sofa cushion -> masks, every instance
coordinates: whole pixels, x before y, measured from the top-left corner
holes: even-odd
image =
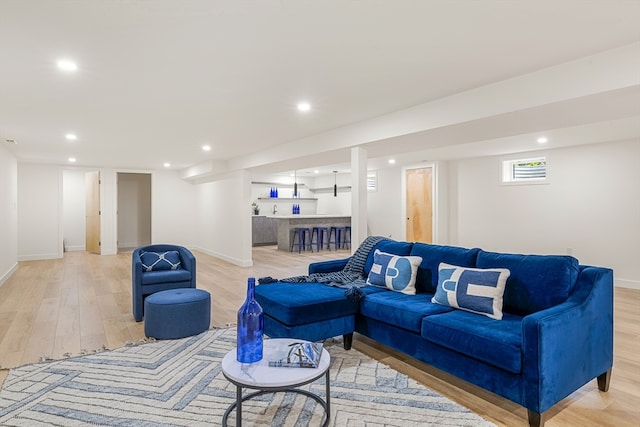
[[[565,301],[571,293],[575,285],[579,271],[578,260],[570,256],[556,255],[529,255],[509,254],[480,251],[477,260],[477,268],[507,268],[510,272],[505,292],[503,311],[525,315],[549,308]]]
[[[150,251],[148,252],[142,252],[140,255],[143,271],[148,272],[152,271],[173,270],[181,269],[181,262],[179,252],[175,251],[155,252]]]
[[[522,366],[522,321],[523,317],[506,313],[501,321],[460,310],[456,310],[449,313],[425,317],[423,318],[421,335],[424,339],[450,349],[485,362],[512,373],[520,373]]]
[[[371,294],[362,300],[360,306],[360,314],[364,316],[414,332],[418,334],[421,332],[422,320],[425,316],[444,313],[454,310],[452,308],[432,303],[430,294],[407,295],[401,293],[385,290],[382,292]]]
[[[440,262],[444,262],[450,264],[465,267],[475,267],[476,259],[479,249],[469,249],[458,247],[421,243],[415,242],[411,250],[410,255],[415,256],[420,256],[422,261],[418,269],[416,284],[416,289],[418,293],[424,292],[435,293],[438,283],[438,267]]]
[[[368,275],[374,262],[374,254],[376,249],[394,255],[405,256],[409,255],[412,249],[413,244],[409,242],[400,242],[389,239],[386,239],[379,242],[374,246],[369,254],[365,263],[364,272],[365,276]]]
[[[278,282],[276,283],[261,284],[255,288],[255,297],[265,313],[283,323],[287,325],[299,325],[355,314],[359,306],[345,297],[345,289],[318,283],[290,283]],[[385,291],[383,289],[368,286],[360,289],[367,293]]]
[[[422,260],[420,257],[410,256],[400,256],[391,254],[375,249],[374,254],[374,262],[368,275],[367,283],[371,285],[384,287],[390,290],[403,293],[409,295],[415,295],[416,291],[415,287],[416,275],[418,266]]]
[[[162,283],[172,283],[177,282],[190,281],[192,273],[189,271],[182,269],[177,270],[166,270],[146,272],[141,276],[141,285],[148,285]]]
[[[438,287],[434,296],[432,302],[457,308],[484,315],[497,320],[502,319],[503,296],[507,279],[510,271],[506,269],[483,269],[455,266],[440,262],[438,277]]]

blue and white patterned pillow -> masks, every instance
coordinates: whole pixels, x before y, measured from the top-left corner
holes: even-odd
[[[400,256],[382,252],[376,248],[374,255],[374,261],[367,279],[367,283],[376,286],[386,287],[391,290],[414,296],[416,292],[415,284],[418,267],[422,261],[422,257],[412,256]]]
[[[507,269],[499,268],[484,269],[461,267],[440,262],[438,272],[438,285],[435,294],[432,299],[433,303],[449,306],[484,315],[494,319],[501,320],[503,316],[502,310],[504,293],[507,279],[511,272]]]
[[[173,270],[181,269],[181,263],[178,251],[168,251],[164,252],[144,252],[140,255],[143,271],[150,272],[150,271]]]

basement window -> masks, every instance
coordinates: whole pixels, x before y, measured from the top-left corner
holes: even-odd
[[[377,190],[377,172],[373,171],[374,172],[369,171],[367,175],[367,190],[370,192],[376,192]]]
[[[538,157],[534,158],[510,160],[503,161],[502,172],[502,183],[515,183],[524,184],[528,183],[532,184],[545,183],[547,182],[547,161],[546,157]]]

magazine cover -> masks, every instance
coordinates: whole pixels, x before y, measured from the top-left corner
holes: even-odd
[[[294,341],[288,343],[284,342],[272,351],[269,357],[269,366],[274,367],[290,367],[313,368],[317,368],[319,364],[322,353],[323,343],[299,342]]]

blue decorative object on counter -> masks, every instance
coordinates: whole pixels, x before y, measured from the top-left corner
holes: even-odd
[[[255,278],[248,278],[247,298],[238,311],[237,318],[237,360],[241,363],[252,363],[260,361],[263,357],[264,314],[261,306],[255,299]]]

